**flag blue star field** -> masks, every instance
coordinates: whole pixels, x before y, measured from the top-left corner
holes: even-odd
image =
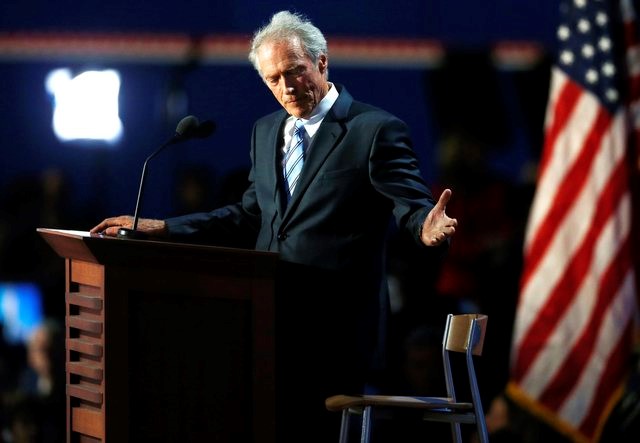
[[[597,442],[608,416],[621,394],[628,374],[638,312],[633,256],[632,214],[633,208],[630,184],[632,150],[629,144],[634,130],[631,112],[634,108],[638,87],[634,87],[633,76],[640,73],[635,56],[635,14],[633,1],[568,0],[560,3],[560,20],[557,28],[558,50],[552,72],[545,124],[545,141],[539,167],[536,191],[530,211],[524,245],[524,261],[512,341],[510,379],[507,391],[511,398],[577,442]]]

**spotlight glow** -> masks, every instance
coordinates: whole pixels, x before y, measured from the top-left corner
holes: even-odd
[[[68,141],[85,139],[94,140],[100,140],[110,143],[116,143],[122,136],[122,123],[119,117],[118,98],[120,86],[120,77],[117,71],[113,70],[93,71],[86,71],[74,77],[69,69],[58,69],[51,72],[46,79],[46,89],[54,98],[53,127],[55,133],[59,140]]]

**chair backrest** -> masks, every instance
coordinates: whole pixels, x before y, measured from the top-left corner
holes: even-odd
[[[444,343],[445,349],[449,351],[456,352],[466,353],[469,347],[473,355],[481,355],[482,353],[487,321],[488,317],[483,314],[460,314],[458,315],[450,314],[448,320],[445,332]]]
[[[448,314],[442,346],[446,388],[449,397],[453,402],[457,401],[449,357],[449,352],[464,353],[466,362],[469,385],[473,406],[474,420],[477,425],[480,442],[487,442],[488,440],[481,399],[477,383],[473,361],[473,355],[481,355],[482,351],[488,317],[483,314]],[[456,441],[461,442],[460,422],[452,422],[452,431]]]
[[[445,382],[448,396],[455,401],[457,400],[454,383],[453,374],[449,357],[449,352],[464,353],[472,397],[474,397],[474,403],[478,404],[479,395],[477,387],[477,382],[472,357],[475,355],[481,355],[483,347],[486,326],[488,317],[483,314],[448,314],[442,346],[442,353],[444,368]]]

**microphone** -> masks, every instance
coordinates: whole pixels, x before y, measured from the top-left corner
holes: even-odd
[[[215,123],[209,120],[200,123],[198,119],[192,115],[183,118],[177,125],[175,134],[165,145],[168,145],[194,138],[205,138],[211,135],[215,129]],[[164,145],[158,150],[163,149]],[[156,151],[152,156],[158,152]]]
[[[141,200],[143,192],[148,162],[166,147],[195,138],[205,138],[214,133],[216,127],[214,121],[208,120],[201,123],[196,116],[190,115],[183,118],[177,125],[174,135],[151,154],[146,159],[143,166],[135,208],[133,224],[131,229],[127,228],[119,228],[117,237],[121,238],[138,239],[143,239],[147,237],[143,232],[137,230]]]

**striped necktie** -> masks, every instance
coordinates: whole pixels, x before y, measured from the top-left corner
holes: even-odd
[[[290,146],[285,155],[283,161],[285,183],[289,198],[292,196],[300,174],[304,161],[304,135],[305,131],[303,123],[301,120],[297,119],[294,125],[294,132]]]

